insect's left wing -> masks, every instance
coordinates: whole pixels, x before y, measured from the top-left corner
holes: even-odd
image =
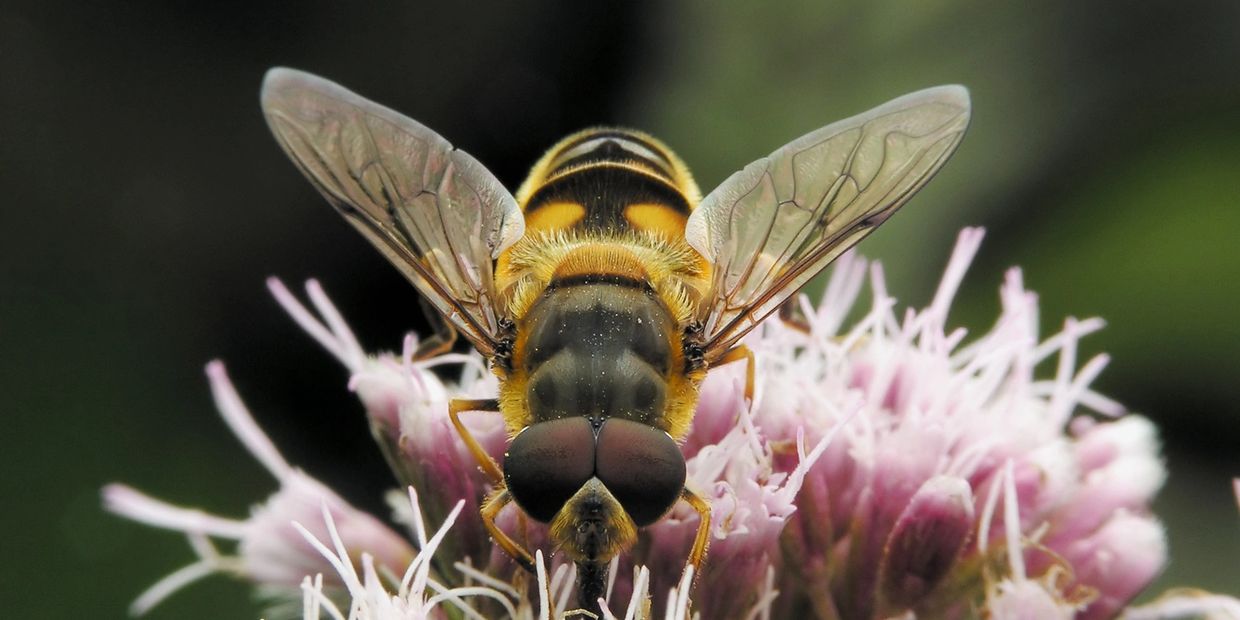
[[[261,100],[266,120],[283,149],[333,206],[373,244],[378,248],[456,328],[460,330],[485,356],[493,354],[499,338],[499,304],[494,285],[493,260],[523,235],[524,219],[515,200],[492,174],[474,159],[426,127],[394,111],[367,100],[331,82],[300,71],[276,67],[264,79]]]
[[[855,117],[834,123],[804,136],[740,170],[703,199],[686,224],[686,240],[713,265],[711,290],[699,306],[698,319],[702,321],[705,360],[711,364],[825,267],[888,218],[934,175],[960,142],[969,120],[970,106],[967,90],[959,86],[943,86],[909,94]]]

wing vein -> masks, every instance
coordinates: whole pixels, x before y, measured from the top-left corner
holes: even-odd
[[[688,242],[715,262],[711,292],[698,309],[707,361],[715,360],[828,264],[886,220],[936,173],[961,140],[969,119],[968,93],[959,87],[941,87],[907,95],[858,116],[825,127],[793,141],[732,176],[703,200],[685,229]]]
[[[395,265],[433,305],[483,353],[491,356],[500,340],[498,310],[491,305],[497,299],[491,275],[493,256],[519,239],[524,221],[514,199],[486,169],[425,126],[323,79],[294,70],[279,68],[268,71],[261,98],[266,118],[278,142],[297,167],[342,215]]]

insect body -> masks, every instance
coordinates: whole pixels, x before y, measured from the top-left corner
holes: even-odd
[[[966,90],[953,86],[923,90],[806,135],[737,172],[703,199],[683,163],[659,141],[636,131],[592,129],[565,138],[541,159],[514,198],[483,166],[427,128],[318,77],[287,69],[272,69],[264,82],[262,101],[269,124],[284,150],[334,206],[404,273],[433,306],[489,360],[501,384],[498,400],[453,400],[448,409],[455,425],[497,490],[482,507],[482,520],[498,545],[525,568],[533,570],[532,555],[494,524],[499,511],[514,501],[530,518],[550,524],[552,541],[578,565],[580,605],[597,612],[609,561],[635,543],[638,529],[657,521],[683,500],[702,517],[689,562],[698,569],[707,551],[710,505],[685,487],[685,463],[677,443],[689,431],[699,383],[709,367],[748,358],[747,396],[752,396],[752,356],[738,341],[838,256],[888,218],[941,167],[961,140],[970,115]],[[491,459],[459,422],[460,411],[500,411],[512,438],[502,467]]]
[[[506,490],[491,503],[496,506],[510,496],[531,518],[551,524],[552,538],[590,579],[582,579],[581,603],[588,606],[600,596],[606,562],[635,541],[637,528],[653,523],[671,509],[682,495],[701,508],[703,529],[710,520],[704,503],[684,490],[685,464],[676,442],[687,430],[704,366],[700,354],[685,355],[684,328],[693,320],[688,288],[707,286],[700,258],[684,240],[683,229],[699,194],[683,165],[653,138],[632,132],[604,128],[571,135],[546,154],[518,195],[527,226],[524,238],[498,258],[498,283],[518,282],[509,305],[516,333],[511,356],[497,369],[503,379],[499,403],[515,436],[503,464]]]

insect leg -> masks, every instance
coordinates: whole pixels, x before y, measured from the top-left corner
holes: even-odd
[[[805,334],[811,334],[811,326],[801,307],[800,303],[801,295],[798,294],[793,296],[779,306],[778,316],[785,325]]]
[[[430,325],[434,332],[431,336],[420,342],[413,355],[413,360],[418,361],[437,356],[451,351],[456,341],[458,333],[456,329],[427,301],[425,297],[419,296],[418,300]]]
[[[495,520],[500,511],[514,499],[506,489],[502,489],[487,499],[481,508],[480,513],[484,526],[496,544],[523,568],[531,573],[536,575],[536,569],[534,561],[530,553],[514,541],[496,525]]]
[[[752,403],[754,395],[755,385],[755,358],[753,352],[746,346],[742,344],[733,347],[725,352],[712,366],[719,366],[736,361],[742,360],[746,360],[746,375],[744,396],[747,402]]]
[[[711,521],[711,507],[709,503],[686,488],[681,492],[681,498],[693,508],[699,515],[700,520],[692,549],[688,560],[694,571],[694,583],[700,577],[702,564],[705,558],[708,546]]]
[[[489,476],[494,484],[503,485],[503,474],[496,462],[478,443],[468,431],[459,418],[459,414],[464,411],[476,411],[499,412],[499,404],[497,399],[457,399],[450,400],[448,407],[449,416],[455,428],[484,472]]]

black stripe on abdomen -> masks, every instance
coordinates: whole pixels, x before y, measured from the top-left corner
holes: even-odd
[[[616,230],[630,227],[624,215],[626,207],[636,204],[659,204],[687,217],[690,213],[689,203],[682,193],[660,178],[621,165],[601,163],[586,166],[560,175],[536,190],[528,201],[525,210],[527,217],[543,205],[561,202],[569,202],[582,205],[587,214],[577,225],[588,229]]]
[[[615,141],[607,140],[597,147],[589,151],[562,161],[558,161],[550,172],[548,176],[553,176],[557,173],[574,167],[594,163],[625,163],[639,166],[671,182],[673,180],[665,166],[636,153],[626,150]]]
[[[608,139],[623,142],[631,142],[655,154],[665,166],[671,167],[672,163],[665,153],[663,148],[644,139],[637,135],[621,130],[601,130],[583,135],[562,147],[559,151],[561,155],[585,143],[593,140]]]

